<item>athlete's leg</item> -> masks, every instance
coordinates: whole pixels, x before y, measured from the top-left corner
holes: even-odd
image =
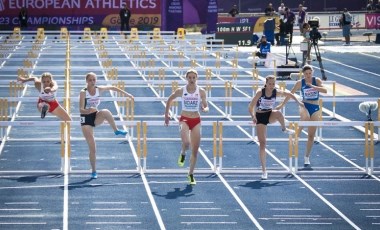
[[[106,120],[115,132],[117,129],[117,128],[113,117],[111,112],[107,109],[103,109],[99,111],[98,111],[96,115],[95,124],[95,126],[97,126],[101,124]]]
[[[305,156],[308,157],[309,157],[311,152],[314,141],[315,135],[317,128],[316,126],[309,126],[308,129],[308,138],[306,151]],[[320,116],[320,111],[313,113],[309,120],[312,121],[318,121]]]
[[[197,160],[197,157],[200,144],[200,138],[201,140],[200,134],[201,124],[199,123],[192,129],[190,134],[191,140],[191,152],[190,165],[189,174],[193,174]]]
[[[266,172],[266,154],[265,150],[266,146],[266,138],[267,126],[263,124],[257,124],[256,128],[257,130],[257,135],[259,142],[259,148],[260,160],[263,173],[264,172]]]
[[[55,110],[51,112],[53,114],[59,118],[61,119],[59,120],[66,121],[71,121],[71,119],[67,112],[63,108],[60,104]]]
[[[185,155],[187,150],[189,149],[190,145],[189,127],[188,126],[185,122],[180,122],[180,135],[182,143],[181,154],[184,155]]]
[[[96,143],[94,137],[94,127],[93,127],[89,125],[85,125],[81,126],[83,134],[87,142],[89,149],[89,158],[92,170],[92,172],[96,172]]]

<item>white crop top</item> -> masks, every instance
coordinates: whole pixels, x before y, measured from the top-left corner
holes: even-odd
[[[44,89],[42,85],[41,84],[41,89],[40,91],[39,98],[44,101],[49,102],[54,101],[56,98],[56,92],[50,92],[48,93],[44,92]]]
[[[193,93],[188,93],[186,88],[188,87],[184,86],[183,88],[182,103],[182,110],[184,111],[195,112],[199,111],[199,110],[201,99],[199,91],[199,86],[197,86],[195,92]]]
[[[85,102],[84,109],[87,109],[93,107],[93,108],[97,108],[99,106],[100,102],[99,94],[99,90],[96,86],[95,93],[95,95],[91,95],[86,88],[82,89],[84,90],[86,95],[85,96]]]

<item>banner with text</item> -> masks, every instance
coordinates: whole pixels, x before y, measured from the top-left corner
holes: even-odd
[[[183,22],[183,0],[166,0],[166,6],[167,8],[165,12],[166,22],[166,30],[169,31],[177,31],[178,28],[182,28],[184,23]]]
[[[71,29],[80,29],[86,26],[93,27],[100,27],[105,26],[111,29],[119,29],[120,22],[119,13],[125,3],[131,11],[130,26],[149,25],[161,27],[161,0],[40,0],[36,1],[26,0],[0,0],[0,27],[10,29],[19,25],[18,15],[22,7],[25,6],[28,12],[28,24],[31,28],[42,27],[53,28],[65,26]]]

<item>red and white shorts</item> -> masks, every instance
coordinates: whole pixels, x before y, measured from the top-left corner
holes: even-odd
[[[180,117],[180,122],[183,122],[187,124],[189,128],[189,130],[191,130],[197,125],[201,123],[201,121],[200,117],[192,118],[187,117],[183,116]]]
[[[37,105],[37,108],[39,104],[43,102],[49,105],[49,109],[48,112],[50,112],[50,113],[54,111],[59,105],[59,104],[57,100],[49,101],[50,102],[46,101],[45,101],[39,98]]]

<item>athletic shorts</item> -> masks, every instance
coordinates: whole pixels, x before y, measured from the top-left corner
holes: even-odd
[[[351,24],[347,24],[349,25],[343,25],[342,27],[343,37],[347,37],[350,36]]]
[[[304,101],[304,105],[308,112],[311,117],[315,112],[316,112],[320,110],[320,106],[318,105],[305,102]]]
[[[256,111],[256,115],[257,123],[255,124],[262,124],[267,125],[269,122],[269,118],[271,114],[272,110],[268,111],[261,113],[257,113]]]
[[[37,105],[38,108],[38,104],[42,103],[43,102],[49,105],[49,109],[48,112],[50,112],[50,113],[54,111],[59,105],[58,101],[57,100],[49,101],[51,102],[45,101],[39,98]]]
[[[81,114],[80,117],[81,126],[88,125],[95,127],[95,121],[97,112],[93,112],[95,113],[87,114]]]
[[[200,117],[192,118],[190,118],[183,116],[180,117],[180,122],[183,122],[187,124],[190,130],[191,130],[197,125],[201,123],[201,121]]]

